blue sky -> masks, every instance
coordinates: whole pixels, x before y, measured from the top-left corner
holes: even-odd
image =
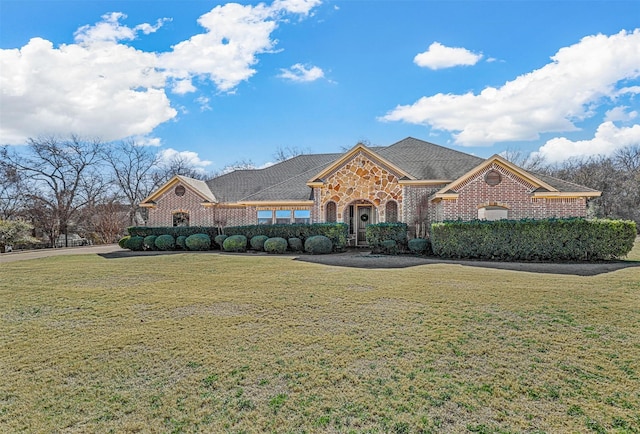
[[[60,1],[0,0],[0,144],[20,145],[30,137],[77,134],[109,141],[130,138],[154,148],[164,156],[181,155],[209,173],[238,160],[251,160],[258,167],[273,161],[277,148],[294,148],[308,153],[339,152],[361,141],[375,145],[388,145],[410,136],[484,157],[507,150],[538,153],[552,163],[576,156],[608,154],[623,146],[640,142],[640,2],[607,0],[497,1],[274,0],[270,2],[165,1]]]

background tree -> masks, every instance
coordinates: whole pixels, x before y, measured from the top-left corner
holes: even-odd
[[[21,174],[2,157],[6,152],[6,148],[0,149],[0,219],[13,219],[18,217],[24,211],[26,203],[26,199],[23,193],[25,186]]]
[[[30,232],[34,227],[27,222],[19,219],[17,220],[10,220],[0,219],[0,253],[5,253],[5,246],[20,243],[33,242],[37,241],[30,234]]]
[[[54,242],[58,234],[65,234],[65,245],[70,224],[72,224],[80,209],[88,204],[105,188],[106,184],[99,170],[102,143],[98,140],[84,141],[76,136],[64,140],[53,137],[28,140],[27,148],[24,153],[10,152],[4,147],[2,154],[5,164],[23,176],[26,184],[24,194],[29,203],[29,211],[35,225],[44,224],[43,229]]]

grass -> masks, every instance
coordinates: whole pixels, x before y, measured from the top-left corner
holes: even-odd
[[[589,277],[525,273],[440,264],[389,270],[349,269],[299,262],[283,257],[184,254],[111,260],[91,255],[55,257],[0,265],[0,432],[377,432],[384,433],[445,432],[503,433],[530,432],[640,433],[640,267]],[[638,242],[629,259],[640,260]]]

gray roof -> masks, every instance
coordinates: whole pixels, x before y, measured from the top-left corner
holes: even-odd
[[[259,201],[302,201],[310,199],[311,190],[306,184],[309,180],[342,157],[343,153],[319,154],[300,155],[263,169],[239,170],[211,179],[205,183],[219,202]],[[370,147],[368,148],[418,180],[455,180],[484,162],[484,159],[410,137],[387,147]],[[562,192],[594,192],[594,190],[545,175],[532,174],[536,177]]]

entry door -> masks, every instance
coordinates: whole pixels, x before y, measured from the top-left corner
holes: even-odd
[[[372,223],[372,206],[359,206],[357,209],[357,244],[360,245],[366,244],[366,228],[368,224]]]

